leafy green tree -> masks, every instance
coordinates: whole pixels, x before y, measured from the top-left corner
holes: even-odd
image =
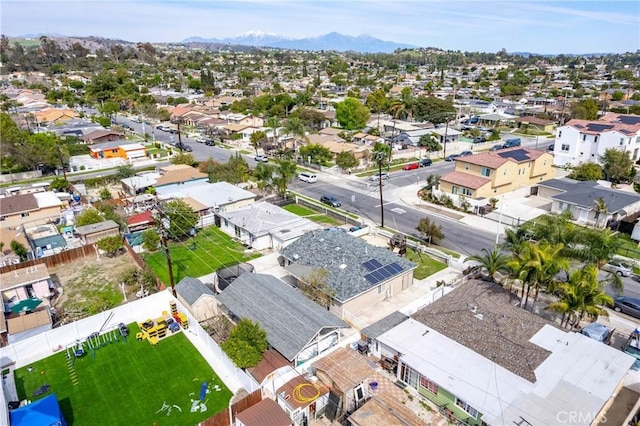
[[[299,152],[302,158],[306,160],[310,158],[312,163],[325,164],[333,159],[333,155],[329,149],[320,144],[308,144],[299,148]]]
[[[58,192],[62,192],[66,191],[69,187],[69,183],[66,179],[62,178],[54,178],[51,182],[49,186],[49,188],[53,191]]]
[[[99,211],[94,208],[88,208],[83,211],[76,219],[76,226],[82,226],[99,223],[106,219],[101,215]]]
[[[175,154],[170,160],[171,164],[181,164],[193,166],[196,162],[194,158],[193,154],[192,154],[188,152],[182,152]]]
[[[19,242],[15,240],[11,240],[10,244],[10,248],[13,253],[20,258],[20,261],[26,261],[28,257],[28,252],[24,245]]]
[[[416,120],[421,121],[428,121],[435,124],[444,123],[454,118],[457,113],[451,100],[444,100],[434,97],[417,96],[413,109],[413,115]]]
[[[431,244],[436,244],[440,240],[444,239],[445,236],[442,230],[442,226],[438,225],[427,217],[421,219],[415,229],[420,232],[427,241]]]
[[[101,250],[105,251],[108,256],[112,256],[116,254],[123,246],[123,241],[121,235],[115,235],[113,236],[105,237],[96,242],[96,246]]]
[[[633,161],[627,151],[623,151],[613,148],[608,148],[600,159],[603,164],[603,170],[607,179],[614,184],[628,181],[632,177]]]
[[[364,128],[370,116],[370,113],[367,107],[361,104],[357,99],[348,97],[344,101],[336,104],[336,119],[343,128],[349,130],[356,130]]]
[[[353,153],[349,152],[343,151],[336,156],[336,164],[340,167],[345,171],[355,167],[358,165],[358,161]]]
[[[466,261],[473,261],[477,262],[481,268],[486,269],[490,282],[495,282],[495,273],[501,273],[505,274],[511,272],[508,264],[510,260],[509,256],[502,254],[499,250],[495,249],[491,251],[485,248],[482,249],[483,255],[474,255],[467,257]]]
[[[615,90],[611,95],[611,99],[614,101],[622,101],[624,98],[624,92],[623,92],[619,90]]]
[[[155,251],[158,249],[160,242],[160,237],[158,233],[155,229],[147,229],[141,234],[143,248],[148,251]]]
[[[180,240],[190,236],[198,221],[198,216],[190,206],[180,199],[175,199],[165,204],[163,209],[165,214],[169,221],[168,235],[172,238],[178,240]]]
[[[135,175],[135,170],[131,164],[127,164],[120,166],[117,168],[118,172],[118,177],[119,179],[123,179],[131,177]]]
[[[105,187],[100,191],[99,195],[102,201],[103,200],[110,200],[113,198],[111,193],[109,189]]]
[[[262,358],[262,355],[268,346],[266,331],[261,328],[259,324],[245,318],[239,321],[230,334],[229,339],[222,343],[221,347],[229,357],[239,368],[247,368],[252,367],[258,364]]]
[[[306,276],[302,277],[301,276],[300,285],[303,294],[324,308],[329,309],[332,300],[337,294],[336,290],[330,287],[327,282],[328,274],[327,269],[314,268]]]
[[[604,176],[602,168],[599,164],[592,162],[587,162],[576,166],[572,168],[571,174],[567,177],[580,181],[593,181],[602,179]]]
[[[571,113],[573,118],[581,119],[586,120],[596,120],[598,116],[598,105],[596,100],[590,98],[574,102],[571,106]]]
[[[425,149],[425,151],[429,153],[441,151],[442,150],[442,146],[433,134],[425,134],[420,137],[418,144]]]

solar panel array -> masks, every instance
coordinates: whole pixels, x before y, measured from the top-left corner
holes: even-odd
[[[367,271],[371,272],[383,266],[382,265],[377,259],[371,259],[371,260],[364,262],[363,265]]]
[[[640,117],[638,116],[632,116],[626,115],[624,116],[620,116],[618,120],[623,124],[632,125],[640,124]]]
[[[608,124],[593,123],[589,123],[588,122],[587,127],[590,131],[601,132],[601,131],[610,129],[614,128],[614,125]]]
[[[396,261],[385,266],[383,266],[375,270],[364,276],[364,277],[370,284],[375,285],[392,277],[403,271],[403,267],[398,264]],[[365,263],[372,262],[370,261]]]
[[[516,161],[524,161],[529,160],[531,159],[527,151],[523,149],[519,149],[515,150],[503,152],[500,152],[497,154],[503,158],[510,158]]]

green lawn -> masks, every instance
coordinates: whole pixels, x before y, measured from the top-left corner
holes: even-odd
[[[95,359],[89,354],[75,360],[74,368],[78,384],[72,383],[65,350],[15,371],[16,386],[20,399],[28,398],[34,401],[55,392],[68,425],[157,425],[196,424],[210,417],[228,406],[232,393],[183,334],[179,333],[162,340],[154,347],[147,340],[137,341],[134,335],[140,330],[136,324],[130,324],[128,342],[109,343],[95,351]],[[191,401],[199,398],[201,384],[206,381],[210,390],[205,399],[206,411],[191,413]],[[52,387],[45,395],[35,397],[31,394],[45,383]],[[160,411],[164,404],[172,407],[171,411]],[[221,391],[216,391],[212,385],[218,385]]]
[[[338,226],[342,225],[342,222],[330,217],[317,212],[307,207],[296,204],[291,204],[283,207],[286,210],[299,216],[304,217],[308,219],[321,224],[325,224],[334,226]]]
[[[616,254],[634,259],[640,260],[640,249],[637,243],[632,240],[629,235],[621,233],[617,234],[619,240],[622,242],[622,246],[616,250]]]
[[[171,255],[175,283],[186,277],[198,277],[215,271],[224,265],[229,265],[259,257],[258,253],[249,254],[244,253],[245,248],[240,244],[214,226],[212,226],[199,232],[195,237],[180,243],[169,242],[169,247]],[[169,278],[166,258],[163,250],[143,256],[146,262],[165,285],[169,285]]]
[[[414,271],[414,278],[420,280],[425,278],[437,272],[446,268],[446,264],[433,259],[429,255],[425,254],[420,254],[411,249],[407,249],[406,258],[409,260],[418,264],[418,267]]]

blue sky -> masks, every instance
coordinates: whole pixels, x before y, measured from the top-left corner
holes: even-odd
[[[127,40],[159,42],[180,41],[191,36],[222,38],[236,36],[251,30],[259,30],[296,38],[315,36],[334,31],[350,35],[368,34],[386,40],[420,46],[467,51],[525,51],[541,53],[576,53],[637,51],[640,47],[640,2],[636,0],[618,1],[535,1],[512,0],[494,1],[420,0],[406,1],[384,0],[289,0],[281,1],[265,0],[137,1],[115,0],[80,0],[70,1],[0,0],[1,33],[13,36],[40,33],[88,36],[94,35]]]

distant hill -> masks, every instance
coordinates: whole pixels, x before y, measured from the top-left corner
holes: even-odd
[[[223,43],[235,45],[244,45],[260,47],[271,47],[287,49],[315,51],[325,50],[342,51],[353,51],[367,53],[390,53],[397,49],[404,48],[414,48],[415,46],[387,41],[381,40],[368,35],[362,35],[355,37],[333,32],[321,36],[298,39],[289,38],[271,33],[265,33],[258,31],[252,31],[236,37],[220,39],[211,38],[207,39],[200,37],[193,37],[183,40],[183,43]]]

